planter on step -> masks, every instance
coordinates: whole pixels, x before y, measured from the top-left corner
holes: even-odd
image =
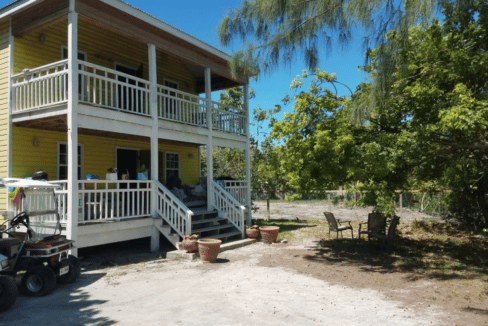
[[[198,242],[199,235],[195,234],[191,235],[185,235],[181,243],[182,248],[188,252],[189,254],[198,250]]]
[[[263,242],[267,244],[271,244],[276,241],[278,234],[279,230],[279,226],[264,226],[259,228],[261,236]]]
[[[259,233],[259,226],[257,225],[249,225],[251,226],[246,226],[246,235],[250,238],[254,238],[258,237]]]
[[[218,239],[201,239],[197,241],[198,243],[198,248],[200,259],[204,262],[209,262],[211,263],[216,261],[220,248],[222,241]]]

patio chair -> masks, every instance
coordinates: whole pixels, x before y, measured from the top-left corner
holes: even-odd
[[[338,237],[338,233],[341,232],[341,237],[343,238],[343,236],[342,232],[345,230],[351,230],[352,238],[354,238],[353,235],[353,229],[350,221],[346,221],[349,223],[349,226],[342,226],[340,220],[335,218],[333,214],[334,213],[327,212],[323,212],[327,220],[329,227],[329,238],[330,236],[330,232],[334,230],[337,234],[337,239]]]
[[[362,234],[364,234],[368,235],[368,240],[371,235],[371,234],[378,235],[385,235],[386,227],[386,217],[381,213],[369,213],[368,216],[368,222],[364,222],[359,224],[359,232],[358,239],[360,239]],[[363,225],[367,225],[367,229],[366,230],[362,230]]]
[[[389,248],[392,240],[395,234],[396,229],[399,223],[399,221],[400,217],[395,215],[392,220],[389,227],[388,232],[387,234],[376,233],[372,232],[369,236],[370,237],[376,238],[382,240],[384,240],[384,244],[386,248]]]

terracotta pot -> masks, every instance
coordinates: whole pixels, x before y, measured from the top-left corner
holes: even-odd
[[[198,242],[199,235],[195,234],[191,235],[188,235],[184,236],[182,241],[181,244],[182,248],[185,250],[189,253],[195,252],[198,248]]]
[[[271,244],[276,241],[278,234],[279,230],[279,226],[264,226],[259,228],[261,236],[263,242],[267,244]]]
[[[256,225],[252,225],[250,226],[246,226],[246,235],[250,238],[254,238],[258,237],[259,233],[259,227]]]
[[[218,239],[202,239],[198,240],[198,247],[200,258],[203,262],[215,262],[217,258],[220,248],[222,241]]]

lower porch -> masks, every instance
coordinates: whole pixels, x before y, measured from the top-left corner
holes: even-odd
[[[219,238],[224,240],[243,237],[246,215],[248,211],[244,204],[234,197],[246,193],[247,186],[245,181],[226,181],[214,182],[206,189],[213,199],[210,207],[203,201],[204,205],[190,208],[172,191],[157,181],[149,180],[124,181],[120,180],[83,180],[76,183],[78,190],[78,216],[70,216],[67,206],[68,194],[68,183],[64,181],[50,181],[60,187],[55,191],[55,199],[36,195],[30,191],[19,204],[10,208],[17,213],[23,211],[31,212],[52,207],[57,209],[61,224],[62,234],[70,238],[67,231],[70,220],[75,234],[76,247],[81,248],[149,237],[152,239],[151,250],[158,251],[160,233],[175,246],[183,236],[196,233],[205,238]],[[45,228],[55,228],[57,217],[53,215],[33,217],[32,222]]]

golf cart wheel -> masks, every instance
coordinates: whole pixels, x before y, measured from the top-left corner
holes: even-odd
[[[14,305],[18,296],[18,291],[17,286],[14,280],[8,277],[0,277],[0,311],[4,311],[8,309]]]
[[[27,296],[36,297],[44,296],[52,292],[56,285],[56,278],[55,274],[51,268],[44,266],[35,266],[27,271],[23,276],[21,280],[20,291]]]
[[[80,274],[81,270],[80,264],[78,260],[75,256],[71,255],[68,256],[69,266],[69,272],[66,274],[57,277],[58,282],[62,284],[73,283]]]

